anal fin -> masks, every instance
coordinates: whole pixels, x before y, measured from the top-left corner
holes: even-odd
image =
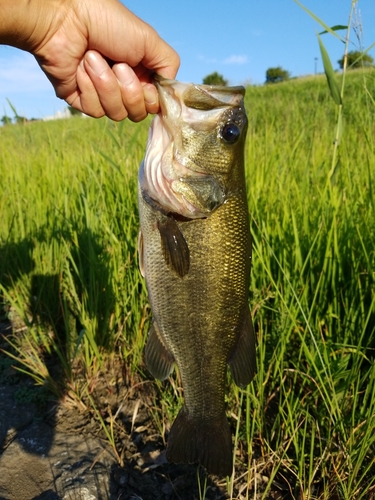
[[[155,321],[151,325],[145,349],[145,359],[147,367],[151,374],[156,378],[160,380],[164,380],[169,376],[173,369],[174,362],[174,358],[172,354],[163,343],[158,327]]]
[[[255,337],[249,308],[247,307],[237,343],[231,356],[228,361],[233,379],[238,387],[245,387],[250,383],[254,376],[256,371],[256,350]]]

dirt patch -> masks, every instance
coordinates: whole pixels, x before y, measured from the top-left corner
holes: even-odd
[[[31,379],[21,374],[12,367],[12,360],[6,356],[0,356],[0,500],[137,500],[152,500],[195,499],[220,500],[228,498],[226,481],[211,477],[207,477],[204,470],[194,465],[178,465],[167,463],[165,456],[165,441],[155,424],[151,411],[155,398],[153,381],[128,380],[119,360],[113,361],[105,374],[98,377],[90,391],[91,402],[83,396],[81,405],[76,404],[68,397],[56,402],[43,387],[35,386]],[[236,479],[233,498],[246,498],[240,493],[246,491],[248,474],[245,468]],[[274,491],[268,499],[284,498],[280,491]],[[0,326],[0,333],[9,332],[10,326],[3,322]],[[264,483],[263,479],[258,477],[258,488]],[[260,498],[260,490],[259,495],[252,493],[252,498]],[[102,427],[104,423],[111,439]]]

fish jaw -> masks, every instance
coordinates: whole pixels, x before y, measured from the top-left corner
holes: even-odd
[[[139,172],[139,183],[141,191],[147,193],[147,197],[152,200],[166,213],[174,213],[190,219],[205,217],[225,201],[225,192],[219,181],[213,177],[200,172],[194,172],[186,166],[184,161],[174,149],[174,143],[161,117],[157,115],[153,120],[150,127],[145,157],[141,164]],[[206,196],[202,197],[194,186],[205,186]]]
[[[154,119],[150,127],[145,157],[139,170],[139,182],[141,191],[166,213],[170,213],[191,219],[207,217],[227,200],[227,191],[224,178],[230,174],[216,167],[215,162],[205,164],[204,155],[189,151],[189,141],[193,143],[197,135],[204,139],[209,134],[208,148],[214,148],[219,159],[221,159],[221,150],[228,150],[228,145],[222,144],[220,133],[221,125],[236,119],[245,136],[246,118],[242,103],[244,91],[242,87],[227,88],[183,83],[172,80],[161,80],[156,82],[160,98],[161,111]],[[203,139],[200,148],[204,151],[205,147]]]

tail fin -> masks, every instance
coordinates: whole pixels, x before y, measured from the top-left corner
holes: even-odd
[[[190,417],[184,406],[180,411],[176,419],[173,424],[169,435],[167,449],[167,459],[172,462],[177,463],[200,463],[209,473],[224,477],[232,474],[233,463],[232,462],[232,444],[231,433],[228,422],[224,413],[216,419],[212,420],[198,420]]]

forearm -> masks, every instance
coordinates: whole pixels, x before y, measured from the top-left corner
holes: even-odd
[[[0,0],[0,44],[10,45],[25,50],[32,52],[38,45],[48,31],[50,26],[53,21],[53,11],[56,6],[56,14],[58,14],[58,6],[62,3],[58,0]],[[52,9],[51,4],[56,4]]]

